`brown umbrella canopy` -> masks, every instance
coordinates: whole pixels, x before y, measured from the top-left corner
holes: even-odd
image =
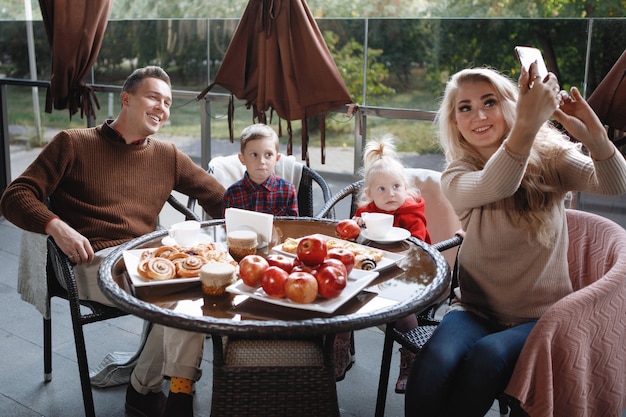
[[[626,49],[617,61],[589,98],[588,102],[597,114],[601,121],[606,125],[620,131],[626,131]]]
[[[51,113],[53,105],[56,110],[68,109],[71,117],[80,109],[82,115],[95,116],[94,104],[99,107],[95,95],[91,89],[82,82],[96,60],[107,24],[113,0],[98,0],[78,1],[56,0],[39,0],[47,36],[51,47],[52,63],[50,82],[46,100],[46,112]]]
[[[265,123],[267,111],[274,111],[280,118],[289,121],[302,120],[302,159],[308,160],[308,145],[307,118],[343,106],[352,102],[344,82],[333,60],[321,33],[304,0],[250,0],[241,19],[214,80],[197,98],[201,100],[215,84],[224,87],[240,100],[245,100],[248,107],[252,107],[256,120]],[[322,152],[324,147],[324,118],[322,118]],[[291,136],[287,152],[291,154]]]

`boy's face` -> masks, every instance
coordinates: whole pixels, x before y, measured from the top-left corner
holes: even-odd
[[[281,155],[276,150],[276,142],[270,138],[260,137],[247,142],[243,154],[239,153],[239,159],[245,166],[251,180],[257,184],[263,183],[274,171],[275,166]]]

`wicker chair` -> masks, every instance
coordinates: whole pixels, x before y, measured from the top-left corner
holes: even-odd
[[[59,297],[68,300],[69,304],[82,392],[85,412],[85,416],[95,416],[93,397],[91,387],[83,327],[84,325],[126,315],[127,313],[114,307],[103,305],[99,303],[79,299],[77,286],[72,265],[67,257],[59,248],[50,236],[47,243],[47,272],[46,276],[48,292],[48,304],[52,297]],[[52,319],[43,317],[44,357],[44,380],[47,382],[52,380]],[[87,307],[89,312],[81,312],[81,306]]]
[[[297,161],[295,157],[291,155],[283,155],[277,163],[275,170],[276,174],[290,182],[296,187],[298,203],[299,215],[303,217],[313,217],[314,213],[314,184],[317,184],[321,192],[324,203],[329,200],[331,196],[331,192],[327,183],[321,175],[301,162]],[[222,185],[226,188],[238,180],[242,178],[245,172],[245,167],[239,160],[237,155],[231,155],[227,156],[219,156],[212,159],[209,164],[208,172],[214,175]],[[191,202],[187,207],[194,208],[195,202]]]
[[[384,413],[390,369],[394,341],[398,343],[404,348],[417,355],[441,321],[435,317],[436,311],[452,298],[452,290],[448,298],[422,312],[417,315],[418,326],[406,332],[401,332],[395,327],[395,323],[388,323],[385,329],[385,336],[382,355],[376,406],[375,413],[375,417],[383,417]],[[456,249],[462,244],[462,238],[459,234],[448,239],[434,244],[433,247],[439,251],[444,252],[450,249]],[[452,288],[456,285],[456,262],[453,271]],[[501,407],[501,415],[503,409],[504,403]]]
[[[349,184],[339,191],[331,196],[325,203],[321,210],[316,213],[314,217],[321,218],[334,218],[334,209],[338,203],[346,198],[351,198],[349,216],[350,217],[354,216],[356,211],[359,193],[365,180],[359,180]]]
[[[88,364],[83,326],[87,324],[127,315],[128,313],[117,308],[90,301],[80,299],[73,268],[69,259],[59,248],[52,237],[47,237],[47,246],[46,275],[47,291],[46,302],[49,307],[52,298],[57,297],[67,300],[69,304],[82,392],[84,405],[85,415],[91,417],[96,415],[95,411]],[[52,380],[52,318],[43,316],[44,379],[47,383]],[[188,219],[200,220],[195,214],[171,195],[168,202]],[[81,306],[88,309],[81,309]]]
[[[501,416],[529,416],[536,417],[586,415],[619,415],[624,410],[626,394],[626,379],[623,374],[626,367],[626,323],[622,319],[626,313],[626,231],[614,222],[591,213],[566,209],[570,243],[568,254],[570,275],[574,292],[555,303],[541,318],[530,334],[519,357],[512,377],[503,395],[497,397]],[[428,314],[418,317],[421,326],[406,333],[401,332],[389,325],[385,336],[410,350],[418,354],[440,321]],[[384,402],[377,404],[376,416],[383,416]]]
[[[620,416],[626,406],[626,299],[626,232],[624,228],[610,220],[594,214],[576,210],[566,210],[570,241],[568,255],[570,276],[574,292],[555,303],[539,320],[531,332],[522,350],[512,377],[505,391],[518,400],[525,412],[532,417],[563,416]]]

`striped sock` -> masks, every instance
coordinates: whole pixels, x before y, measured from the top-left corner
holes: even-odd
[[[187,394],[192,395],[193,381],[189,379],[177,377],[171,377],[170,384],[170,393],[183,393]]]

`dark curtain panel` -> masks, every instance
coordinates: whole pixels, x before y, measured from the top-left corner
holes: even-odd
[[[606,76],[600,83],[588,99],[588,102],[597,114],[602,122],[612,128],[622,131],[626,131],[626,49]]]
[[[46,100],[46,112],[51,113],[53,107],[58,110],[69,109],[70,118],[80,110],[82,116],[95,116],[94,104],[99,108],[94,92],[83,81],[97,58],[107,24],[113,0],[89,0],[81,1],[59,0],[39,0],[48,39],[51,47],[52,63],[50,82]]]
[[[328,110],[352,103],[349,93],[305,0],[250,0],[243,15],[214,80],[198,97],[199,100],[216,84],[225,88],[240,100],[245,100],[248,107],[252,107],[255,119],[265,124],[267,111],[274,111],[280,118],[288,121],[303,120],[302,159],[308,160],[308,145],[307,118],[322,113],[322,152],[324,152],[324,115]],[[291,154],[291,136],[287,152]],[[287,131],[292,132],[290,124]]]

